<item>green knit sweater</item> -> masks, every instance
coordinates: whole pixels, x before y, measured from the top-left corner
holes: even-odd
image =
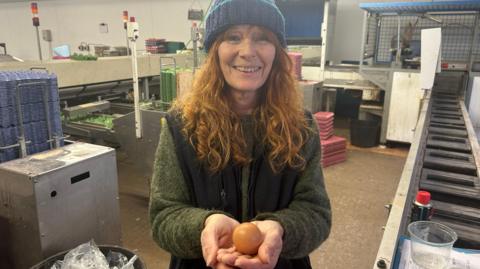
[[[149,212],[153,238],[161,247],[177,257],[189,259],[202,257],[200,234],[203,229],[205,219],[210,215],[216,213],[226,213],[219,211],[214,211],[193,207],[190,199],[188,190],[181,171],[176,154],[174,142],[166,120],[162,118],[160,138],[155,157],[154,169],[152,177]],[[305,146],[307,150],[307,165],[294,189],[294,198],[288,208],[271,213],[262,213],[256,216],[255,220],[263,220],[267,219],[279,221],[284,229],[283,248],[281,256],[288,259],[305,257],[322,243],[329,235],[331,224],[331,211],[329,199],[325,189],[322,170],[320,166],[320,146],[316,124],[312,123],[312,127],[315,131],[315,138],[310,140]],[[244,128],[245,131],[253,131],[252,128]]]

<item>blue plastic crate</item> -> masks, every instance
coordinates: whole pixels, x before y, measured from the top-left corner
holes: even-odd
[[[18,143],[17,138],[18,135],[15,127],[10,127],[6,128],[1,128],[0,131],[0,145],[1,147],[10,146]],[[3,161],[11,160],[17,158],[18,158],[18,147],[14,147],[14,148],[0,150],[0,155],[1,155],[0,159],[3,163]]]
[[[43,102],[43,87],[39,85],[33,85],[28,89],[29,91],[29,103],[34,103]],[[48,92],[48,89],[47,90]]]
[[[40,122],[35,122],[31,123],[33,130],[32,129],[33,137],[33,143],[37,144],[39,143],[43,143],[47,142],[48,138],[48,131],[47,122],[45,121],[38,121]]]
[[[0,147],[3,147],[8,146],[12,144],[12,138],[11,127],[7,127],[9,128],[0,128]]]
[[[20,96],[22,103],[31,103],[43,101],[43,88],[47,89],[47,101],[59,101],[58,82],[57,75],[44,72],[24,71],[0,71],[0,107],[12,105],[14,104],[15,100],[14,98],[16,94],[16,84],[41,82],[45,84],[45,86],[39,84],[35,85],[22,86],[21,89],[21,96]]]
[[[14,125],[18,125],[17,120],[18,120],[16,104],[18,98],[20,97],[23,120],[24,125],[32,122],[42,121],[46,120],[46,116],[44,104],[44,91],[45,89],[48,105],[50,121],[55,122],[55,125],[60,127],[55,130],[61,134],[61,124],[59,126],[60,116],[60,110],[57,78],[55,74],[49,74],[45,72],[23,71],[0,71],[0,108],[10,107],[7,109],[0,109],[0,127],[4,127]],[[25,83],[34,83],[37,82],[46,83],[43,85],[39,84],[27,85],[20,87],[20,96],[17,96],[17,85]]]
[[[11,106],[15,104],[15,100],[13,94],[13,90],[14,92],[16,82],[12,72],[8,72],[2,71],[4,72],[0,72],[0,107],[2,107]]]
[[[57,77],[55,74],[51,74],[43,72],[34,72],[30,74],[29,73],[30,78],[34,80],[35,81],[43,82],[45,83],[45,87],[47,91],[47,101],[49,102],[58,101],[59,99],[58,86]],[[39,85],[36,87],[41,91],[39,92],[43,95],[43,86]],[[42,97],[41,101],[42,99],[43,101],[43,96]]]
[[[52,123],[52,136],[63,137],[63,133],[62,126],[60,118],[55,118]]]
[[[31,108],[30,104],[22,104],[21,107],[22,111],[23,123],[26,124],[31,122],[32,120],[32,115]],[[14,117],[15,119],[19,116],[18,115],[17,113],[14,113]]]
[[[52,102],[57,101],[59,101],[59,97],[58,82],[57,76],[54,74],[47,74],[46,79],[48,80],[49,92],[49,97],[48,101]]]
[[[45,107],[43,102],[39,102],[41,103],[35,103],[29,104],[30,106],[30,110],[32,114],[31,121],[32,119],[32,122],[45,120]]]
[[[59,102],[57,101],[53,101],[55,102],[49,102],[48,105],[49,113],[50,117],[60,117],[61,115]]]
[[[31,141],[33,142],[34,140],[33,125],[30,123],[23,125],[24,129],[25,140],[27,141]]]
[[[16,110],[11,106],[7,106],[9,107],[0,107],[0,127],[8,127],[13,126],[17,124],[17,117],[15,117],[15,112]]]
[[[27,72],[23,71],[18,71],[13,73],[16,79],[16,83],[17,83],[16,87],[19,87],[21,104],[27,104],[31,102],[31,98],[30,97],[31,93],[32,85],[21,85],[24,83],[29,83],[29,75]],[[16,96],[16,88],[13,88],[12,91],[16,99],[19,96]]]
[[[35,144],[34,146],[35,150],[35,153],[42,152],[50,149],[50,147],[49,143],[46,142],[44,143]]]
[[[19,153],[18,149],[14,148],[10,149],[2,150],[0,150],[0,163],[12,160],[19,158]]]
[[[52,125],[52,134],[56,136],[63,136],[63,134],[61,122],[60,107],[58,101],[56,102],[50,102],[49,105],[49,111],[50,121]]]
[[[34,154],[38,151],[36,151],[36,147],[35,144],[31,143],[29,145],[28,143],[26,147],[27,149],[27,154],[29,155]]]

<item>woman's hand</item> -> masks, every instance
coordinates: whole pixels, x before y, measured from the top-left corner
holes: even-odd
[[[245,269],[271,269],[275,267],[282,249],[283,243],[282,236],[283,238],[283,228],[278,222],[269,220],[257,221],[254,222],[262,233],[264,240],[260,246],[257,255],[253,257],[236,252],[234,248],[224,250],[220,250],[217,259],[227,265]]]
[[[222,262],[217,262],[217,256],[219,249],[224,248],[226,249],[232,247],[232,235],[234,228],[240,223],[234,219],[222,214],[212,214],[205,220],[205,224],[201,236],[202,253],[207,266],[220,269],[234,268],[227,265]]]

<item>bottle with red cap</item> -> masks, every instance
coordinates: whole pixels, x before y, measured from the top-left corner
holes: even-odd
[[[430,202],[431,198],[431,194],[427,191],[419,191],[414,202],[412,212],[411,219],[412,223],[414,221],[423,221],[430,220],[433,213],[433,209],[431,204]]]

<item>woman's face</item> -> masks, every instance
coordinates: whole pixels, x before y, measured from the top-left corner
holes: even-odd
[[[235,90],[240,91],[256,91],[265,83],[271,70],[273,61],[275,57],[275,46],[268,37],[267,32],[268,31],[257,26],[244,25],[230,27],[226,32],[224,38],[218,49],[218,53],[221,70],[228,85]]]

